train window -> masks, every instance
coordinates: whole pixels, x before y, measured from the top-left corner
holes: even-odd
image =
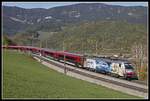
[[[59,57],[64,58],[64,56],[63,55],[59,55]]]
[[[91,61],[86,62],[89,64],[90,64],[94,63]]]
[[[125,64],[124,64],[126,69],[133,69],[132,65],[127,63]]]
[[[74,60],[74,58],[67,56],[65,57],[70,60]]]

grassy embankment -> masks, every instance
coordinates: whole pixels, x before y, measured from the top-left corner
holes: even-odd
[[[34,60],[28,56],[24,54],[19,54],[18,52],[8,51],[8,50],[3,52],[3,94],[3,98],[139,98],[134,96],[133,96],[116,91],[107,88],[81,80],[70,77],[67,76],[61,73],[59,73],[44,66]]]

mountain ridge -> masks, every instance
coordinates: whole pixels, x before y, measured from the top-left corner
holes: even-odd
[[[25,31],[26,29],[34,27],[38,30],[53,29],[48,31],[54,31],[60,31],[62,27],[63,27],[67,24],[80,23],[78,22],[89,21],[119,21],[126,21],[131,23],[147,25],[147,7],[141,6],[127,6],[109,5],[101,3],[77,3],[79,4],[75,4],[64,6],[59,6],[47,9],[43,8],[34,8],[28,9],[17,7],[3,6],[3,16],[2,14],[3,20],[3,33],[7,33],[11,35],[13,35],[19,32]],[[55,28],[53,27],[54,25],[55,27]]]

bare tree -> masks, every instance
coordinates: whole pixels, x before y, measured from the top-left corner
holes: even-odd
[[[144,55],[145,51],[144,53],[145,50],[142,44],[135,43],[132,48],[132,53],[135,58],[136,68],[137,66],[136,70],[137,68],[138,75],[141,79],[143,77],[139,74],[142,74],[144,71],[143,72],[144,68],[144,60],[145,62],[144,57]]]

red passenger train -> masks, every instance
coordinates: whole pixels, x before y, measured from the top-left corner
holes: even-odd
[[[59,60],[57,61],[61,60],[65,60],[64,59],[69,62],[73,63],[77,66],[79,67],[83,67],[84,59],[83,55],[79,54],[72,53],[60,51],[55,51],[47,49],[35,47],[29,46],[1,46],[5,49],[7,49],[18,50],[26,52],[39,53],[43,56],[47,56],[54,57],[52,58]]]
[[[84,56],[80,54],[71,53],[62,51],[56,51],[43,48],[34,47],[30,46],[1,46],[5,49],[17,50],[25,52],[30,52],[36,54],[41,55],[45,57],[49,57],[54,59],[58,61],[62,60],[66,60],[68,62],[72,63],[78,67],[80,67],[88,69],[90,68],[95,70],[97,72],[104,72],[110,74],[114,74],[118,76],[116,77],[123,77],[127,79],[133,78],[137,78],[138,80],[138,78],[134,70],[135,69],[131,67],[133,66],[128,62],[121,61],[117,61],[106,59],[100,59],[102,58],[96,59],[96,58],[91,59]]]

